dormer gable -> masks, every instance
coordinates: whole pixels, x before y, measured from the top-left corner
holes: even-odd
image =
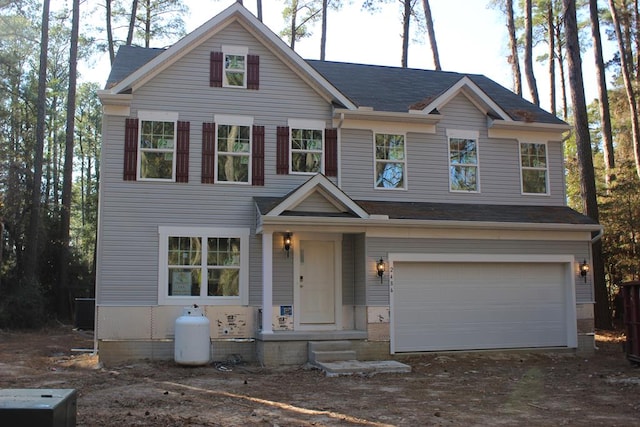
[[[432,114],[442,110],[453,98],[460,94],[465,95],[481,112],[490,117],[496,117],[502,120],[509,121],[513,120],[500,106],[481,89],[468,76],[464,76],[438,96],[427,98],[409,107],[409,111],[418,114]]]

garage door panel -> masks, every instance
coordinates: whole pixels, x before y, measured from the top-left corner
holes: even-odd
[[[439,263],[406,263],[398,262],[394,265],[393,326],[395,351],[465,350],[476,349],[563,346],[567,345],[566,317],[565,266],[559,263]]]

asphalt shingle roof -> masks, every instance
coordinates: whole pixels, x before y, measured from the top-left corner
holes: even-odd
[[[109,76],[108,76],[105,88],[110,88],[134,72],[160,54],[166,49],[158,48],[147,48],[135,46],[128,46],[124,45],[119,47],[118,51],[114,60]]]
[[[390,219],[436,221],[500,222],[508,223],[555,224],[596,225],[597,223],[587,216],[581,214],[566,206],[536,206],[447,203],[415,202],[363,201],[355,201],[359,206],[371,215],[387,215]],[[286,198],[286,197],[254,197],[255,202],[260,214],[265,215]],[[283,212],[284,215],[307,216],[307,212]],[[354,216],[353,214],[344,213],[337,216]],[[328,216],[314,212],[313,216]]]
[[[564,124],[560,119],[531,103],[483,75],[371,65],[312,60],[305,61],[318,72],[357,106],[372,107],[377,111],[398,112],[407,112],[410,108],[438,97],[465,76],[472,80],[481,90],[505,111],[513,120],[555,124]],[[105,87],[111,87],[166,50],[164,49],[139,47],[135,46],[121,46],[118,51]]]
[[[483,75],[429,70],[311,60],[306,61],[358,106],[371,107],[378,111],[407,112],[409,108],[424,101],[431,101],[442,94],[465,76],[472,80],[478,87],[507,113],[513,120],[560,124],[564,122]]]

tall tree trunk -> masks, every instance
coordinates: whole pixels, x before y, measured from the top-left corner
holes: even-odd
[[[547,11],[547,20],[549,43],[549,49],[548,53],[549,57],[549,78],[550,100],[550,112],[555,116],[557,111],[556,104],[556,86],[555,63],[555,48],[554,25],[554,17],[553,2],[549,0]]]
[[[524,65],[527,82],[533,103],[539,105],[537,85],[533,69],[533,48],[532,44],[533,34],[532,27],[533,29],[532,20],[532,0],[525,0],[525,42]]]
[[[402,68],[408,68],[408,56],[409,38],[409,34],[411,14],[411,0],[403,0],[403,20],[402,51],[401,64]]]
[[[26,258],[23,272],[27,278],[31,281],[37,280],[38,253],[41,206],[41,184],[42,178],[45,122],[48,50],[49,36],[49,20],[50,0],[43,0],[42,25],[40,47],[40,57],[37,105],[36,134],[34,158],[33,184],[31,197],[30,216],[29,226],[26,241],[27,245]]]
[[[428,34],[433,57],[433,59],[435,70],[439,71],[442,69],[441,67],[438,49],[435,34],[435,32],[432,15],[430,7],[429,0],[423,0],[423,5],[425,16],[425,20]]]
[[[59,319],[70,320],[69,281],[70,241],[70,222],[72,199],[75,121],[76,97],[77,65],[79,20],[79,7],[80,0],[73,0],[72,23],[69,62],[69,83],[67,101],[67,106],[65,152],[65,158],[63,174],[62,208],[61,217],[61,247],[58,288],[56,290],[56,309]]]
[[[615,163],[613,142],[611,120],[606,80],[605,67],[603,58],[602,45],[599,22],[599,17],[597,0],[590,0],[589,4],[590,8],[590,16],[596,68],[596,75],[598,82],[599,106],[599,110],[601,121],[601,132],[603,140],[603,147],[605,162],[605,178],[608,189],[611,182],[615,177],[612,170],[615,168]]]
[[[110,62],[112,66],[115,58],[115,50],[112,29],[112,0],[106,0],[105,6],[106,10],[106,27],[108,47]]]
[[[640,133],[637,108],[636,99],[631,79],[631,65],[627,60],[628,57],[623,38],[618,11],[613,0],[609,0],[609,4],[619,49],[621,65],[621,70],[629,107],[630,111],[633,140],[633,148],[636,170],[637,175],[640,177]]]
[[[135,28],[135,24],[137,15],[138,4],[138,0],[132,0],[131,12],[129,24],[128,29],[128,33],[126,41],[126,46],[131,46],[133,41],[133,37]]]
[[[587,216],[598,222],[599,218],[589,125],[588,115],[584,91],[576,14],[575,0],[563,0],[567,57],[569,70],[569,80],[572,104],[574,115],[574,128],[576,139],[578,165],[580,177],[580,187],[584,210]],[[592,253],[595,305],[595,323],[597,328],[610,329],[611,323],[608,294],[604,277],[604,265],[602,255],[602,243],[599,239],[592,246]]]
[[[295,51],[296,33],[297,19],[298,5],[298,1],[296,0],[292,0],[291,5],[292,9],[291,14],[291,20],[290,27],[291,33],[290,48]]]
[[[640,55],[637,53],[640,53],[640,17],[639,2],[638,0],[634,0],[634,13],[635,33],[634,42],[635,40],[636,60],[636,83],[640,83]]]
[[[326,45],[327,21],[328,4],[328,0],[322,0],[322,22],[321,43],[320,56],[320,60],[325,61]]]
[[[519,63],[518,46],[513,8],[513,0],[506,0],[506,7],[507,25],[509,36],[509,41],[511,53],[509,60],[512,70],[514,87],[514,91],[519,95],[522,95],[522,88],[520,64]]]
[[[145,32],[144,36],[145,44],[145,48],[149,48],[150,46],[151,20],[151,0],[146,0],[145,3],[146,14],[145,15]]]
[[[560,82],[562,105],[562,115],[564,120],[567,121],[568,119],[568,107],[566,85],[566,75],[564,65],[564,59],[563,46],[561,34],[561,23],[557,21],[554,30],[556,34],[555,38],[556,42],[556,50],[557,54],[556,58],[558,62],[558,66],[560,74]]]

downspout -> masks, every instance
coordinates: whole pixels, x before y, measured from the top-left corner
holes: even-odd
[[[602,238],[603,237],[604,229],[601,227],[596,235],[591,239],[591,243],[592,245]]]
[[[344,120],[344,113],[340,113],[340,119],[338,123],[337,130],[338,137],[337,146],[337,160],[338,164],[337,173],[337,184],[338,188],[342,188],[341,183],[341,166],[340,168],[341,162],[341,131]]]

